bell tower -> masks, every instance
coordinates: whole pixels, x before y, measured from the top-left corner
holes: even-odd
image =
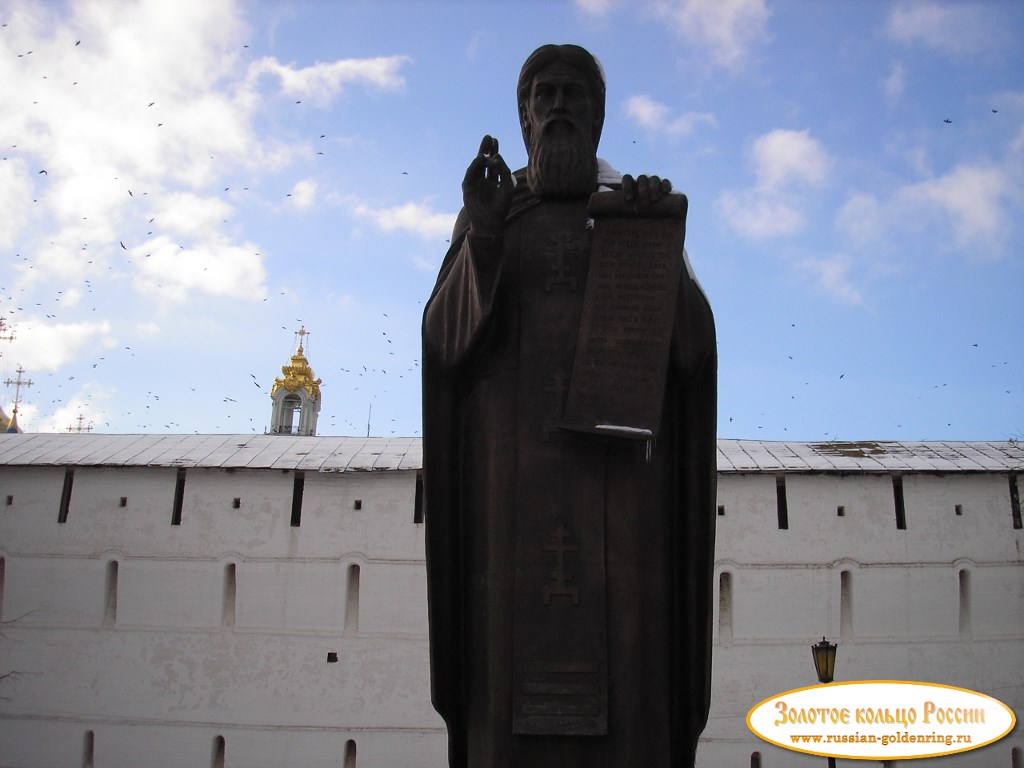
[[[304,351],[304,339],[309,333],[302,326],[296,334],[298,339],[296,352],[291,356],[289,364],[282,366],[283,378],[279,377],[275,378],[270,394],[272,401],[272,412],[270,430],[270,434],[315,435],[317,418],[321,405],[320,378],[315,378]]]

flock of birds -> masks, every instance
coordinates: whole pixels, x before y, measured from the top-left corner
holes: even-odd
[[[33,373],[38,398],[34,403],[40,416],[73,404],[84,413],[95,414],[104,421],[84,427],[82,418],[78,418],[77,431],[88,429],[194,431],[188,416],[198,411],[198,403],[220,402],[221,428],[259,433],[267,429],[270,413],[269,393],[273,376],[294,350],[294,345],[266,362],[272,367],[262,375],[236,373],[234,379],[212,382],[204,380],[161,394],[150,388],[132,407],[122,410],[96,398],[96,393],[112,384],[103,378],[108,370],[112,379],[125,376],[137,354],[130,345],[119,344],[115,347],[97,346],[98,355],[75,366],[66,366],[77,373]],[[311,357],[311,366],[325,382],[327,414],[327,430],[351,433],[395,434],[398,421],[386,403],[390,397],[419,397],[419,362],[409,348],[418,348],[418,323],[400,333],[401,345],[394,344],[395,330],[387,313],[380,313],[373,343],[368,333],[362,341],[365,354],[375,362],[320,371],[317,360]],[[73,285],[66,282],[46,296],[29,276],[36,266],[29,256],[15,256],[23,279],[0,289],[0,329],[0,368],[7,369],[12,361],[5,359],[3,342],[11,342],[19,331],[32,331],[35,323],[59,329],[62,323],[82,323],[88,316],[103,317],[116,296],[117,287],[108,278],[123,278],[122,266],[106,244],[92,246],[84,241],[76,246],[83,259],[81,280]],[[139,209],[130,217],[142,226],[117,238],[115,248],[126,266],[132,266],[134,258],[148,259],[152,255],[137,249],[160,231],[160,221],[152,213],[150,192],[116,178],[130,202]],[[344,415],[330,400],[334,398],[357,401],[368,410],[365,423],[350,410]],[[139,108],[153,111],[155,125],[162,128],[168,118],[156,100],[142,100]],[[40,187],[60,177],[60,169],[53,166],[36,171]],[[259,392],[260,400],[241,394],[240,382],[247,382]],[[834,375],[834,385],[848,382],[846,371]],[[763,430],[763,424],[745,423],[743,429]],[[328,137],[326,132],[316,131],[316,146]],[[33,55],[32,49],[16,54],[23,60]],[[153,365],[149,350],[142,365]],[[379,405],[376,425],[373,416],[373,404]],[[296,330],[282,324],[281,330],[288,334]],[[934,390],[947,387],[946,382],[933,385]],[[167,419],[167,413],[182,414],[176,419]],[[10,145],[14,155],[20,151],[16,143]],[[178,250],[187,251],[187,244],[177,243]],[[227,387],[226,392],[216,393],[215,387]],[[232,190],[231,183],[222,189],[225,194]],[[735,416],[723,414],[732,425]],[[250,186],[240,186],[242,192],[250,192]],[[73,46],[79,48],[83,40],[75,40]],[[324,150],[318,148],[314,154],[324,156]],[[292,198],[293,192],[285,192],[283,198]],[[132,379],[143,379],[136,370]],[[73,418],[67,428],[75,431]],[[953,124],[947,116],[942,123]],[[762,411],[758,420],[769,415]],[[400,345],[406,351],[395,353]]]
[[[187,385],[173,385],[169,391],[148,389],[142,397],[124,397],[134,405],[123,410],[111,409],[97,393],[112,385],[122,389],[125,375],[141,380],[162,378],[144,374],[154,362],[151,349],[139,352],[145,359],[136,363],[136,350],[130,345],[118,345],[59,372],[35,373],[30,389],[18,392],[21,402],[34,404],[40,418],[71,403],[89,418],[70,416],[66,431],[138,431],[199,432],[184,419],[165,420],[168,413],[197,414],[212,402],[219,402],[217,417],[225,422],[205,431],[248,431],[256,434],[268,430],[271,410],[270,391],[274,379],[295,352],[296,343],[280,349],[277,343],[267,345],[281,350],[271,358],[266,356],[262,362],[268,366],[261,377],[250,371],[247,379],[259,395],[238,391],[242,379],[241,368],[216,383],[194,375],[187,361],[182,361]],[[328,433],[342,427],[347,434],[361,434],[372,428],[373,434],[394,435],[398,431],[399,419],[388,414],[393,410],[388,400],[393,391],[399,397],[419,392],[419,359],[395,351],[389,330],[381,330],[378,350],[364,342],[360,352],[381,363],[323,370],[325,359],[312,356],[307,345],[305,352],[316,375],[324,381]],[[31,332],[37,315],[60,322],[59,306],[65,290],[57,290],[51,305],[36,301],[31,308],[19,305],[15,299],[24,289],[12,292],[0,285],[0,301],[8,304],[9,321],[0,315],[0,368],[6,370],[13,361],[2,343],[15,341],[19,331]],[[367,422],[357,422],[355,412],[349,409],[347,418],[338,414],[346,411],[330,400],[357,401],[368,409]],[[389,380],[406,380],[412,387],[389,386]],[[290,338],[295,329],[280,325],[283,335]],[[4,402],[9,403],[16,397],[12,388]],[[377,418],[371,422],[373,404],[378,406]],[[416,434],[419,430],[403,427],[408,433]],[[15,383],[12,379],[6,382],[11,389]],[[99,302],[89,312],[102,308]],[[10,404],[4,409],[10,415]]]
[[[68,431],[102,430],[127,431],[167,430],[181,432],[194,431],[187,417],[198,414],[209,402],[219,402],[219,428],[264,432],[270,423],[270,382],[295,348],[276,356],[263,378],[250,373],[249,380],[261,397],[260,401],[241,393],[230,379],[214,383],[204,380],[162,395],[150,389],[143,396],[123,395],[118,402],[132,405],[121,410],[96,395],[105,388],[123,387],[125,377],[145,380],[145,366],[152,366],[151,350],[139,353],[147,360],[133,366],[136,353],[129,345],[107,346],[117,332],[110,332],[93,347],[103,353],[72,365],[57,365],[57,371],[35,375],[32,392],[19,392],[23,404],[33,405],[37,421],[68,406],[96,418],[69,418]],[[16,254],[14,260],[21,279],[8,272],[9,287],[0,285],[0,329],[0,342],[12,342],[21,334],[30,335],[44,327],[56,333],[81,323],[100,323],[106,318],[134,261],[152,258],[146,246],[162,234],[151,193],[115,176],[111,181],[122,186],[130,207],[124,220],[140,222],[142,226],[128,226],[113,244],[81,242],[72,248],[78,253],[77,272],[86,275],[74,283],[68,274],[56,289],[50,274],[43,281],[31,278],[37,267],[32,256]],[[395,434],[400,419],[389,415],[394,409],[388,406],[388,380],[418,380],[418,360],[407,351],[397,355],[386,313],[378,325],[381,349],[374,349],[366,337],[359,353],[374,364],[318,372],[335,398],[360,397],[370,411],[376,401],[378,415],[370,427],[374,432]],[[32,203],[46,202],[47,186],[61,179],[62,169],[51,165],[34,172],[38,180]],[[327,409],[330,428],[342,418],[344,428],[355,434],[367,429],[367,424],[357,424],[353,415],[341,418],[337,407]],[[160,129],[173,115],[161,111],[157,99],[142,100],[139,108],[153,111],[153,124]],[[15,142],[0,157],[0,162],[27,155]],[[10,348],[0,343],[0,369],[10,368]],[[327,132],[317,132],[316,157],[323,157]],[[32,77],[48,78],[37,65],[25,74],[26,90]],[[18,59],[40,61],[33,49],[16,53]],[[284,299],[277,311],[287,311],[291,303]],[[175,243],[179,251],[188,251],[188,242]],[[214,387],[226,387],[228,394],[216,395]],[[292,198],[293,192],[281,190],[281,199]],[[76,87],[88,78],[85,74],[71,84]],[[83,45],[81,39],[72,42],[75,49]],[[238,185],[241,192],[249,192],[251,187]],[[223,187],[224,194],[232,190],[231,184]],[[90,220],[83,210],[82,222]],[[168,413],[181,415],[168,420]],[[310,362],[317,371],[317,359]]]

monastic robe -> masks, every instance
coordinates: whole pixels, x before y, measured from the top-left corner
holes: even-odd
[[[714,551],[716,352],[713,318],[705,297],[688,268],[681,273],[660,429],[650,452],[642,441],[586,436],[559,428],[582,310],[592,232],[588,227],[587,199],[542,202],[530,195],[522,171],[503,238],[470,235],[463,211],[424,316],[424,479],[433,703],[448,725],[451,768],[518,766],[691,766],[698,737],[706,722],[710,692],[711,582]]]

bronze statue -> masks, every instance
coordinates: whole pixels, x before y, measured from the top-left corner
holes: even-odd
[[[666,341],[654,412],[658,421],[648,429],[596,424],[589,434],[566,423],[566,403],[575,389],[577,339],[594,330],[581,327],[581,318],[597,316],[583,294],[593,262],[594,215],[587,205],[594,191],[610,190],[637,214],[637,241],[645,237],[644,212],[671,202],[685,212],[685,199],[657,176],[622,177],[596,156],[604,116],[605,84],[599,63],[579,46],[548,46],[536,50],[523,65],[518,88],[519,116],[528,152],[528,167],[511,174],[492,137],[486,135],[463,180],[464,205],[424,316],[424,479],[433,703],[448,725],[450,767],[549,766],[692,766],[698,738],[706,722],[710,693],[711,610],[715,509],[716,344],[712,312],[679,247],[673,259],[680,275],[663,322]]]

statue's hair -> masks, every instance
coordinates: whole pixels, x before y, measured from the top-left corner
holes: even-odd
[[[526,106],[529,99],[533,81],[536,75],[549,66],[557,62],[562,62],[581,72],[592,95],[595,104],[594,127],[594,146],[598,144],[605,115],[605,105],[606,89],[604,72],[598,60],[587,50],[579,46],[571,44],[554,45],[546,44],[535,50],[527,59],[522,67],[518,82],[517,99],[520,121],[524,139],[528,148],[530,144],[526,119],[527,111]]]

